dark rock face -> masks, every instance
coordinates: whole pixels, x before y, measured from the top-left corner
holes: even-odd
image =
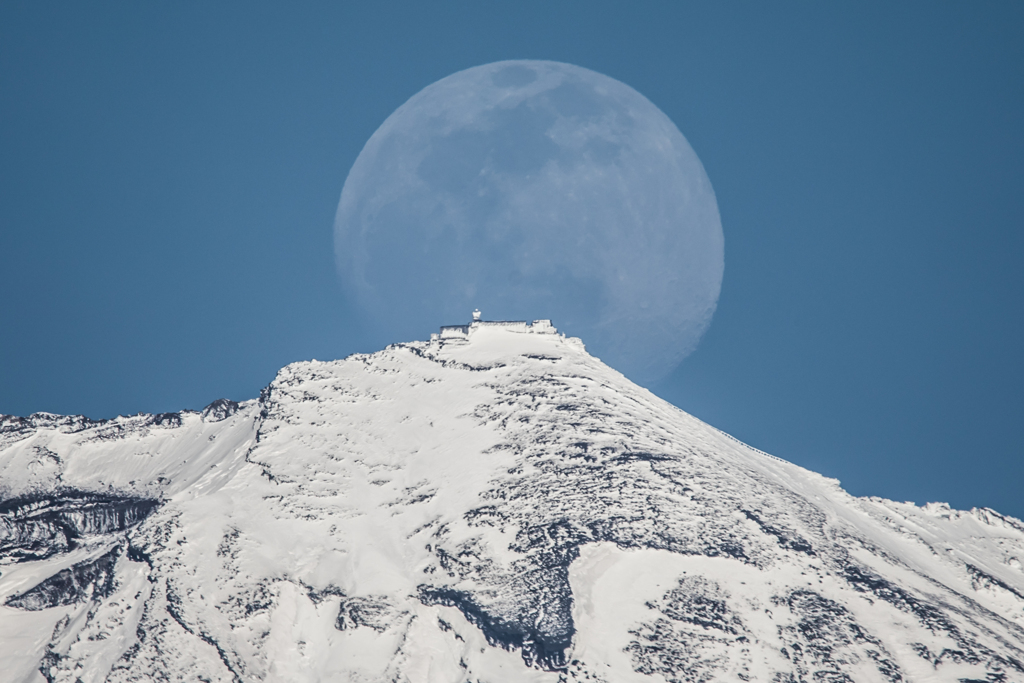
[[[122,552],[122,546],[117,546],[98,558],[76,564],[59,572],[22,594],[8,599],[5,604],[9,606],[30,611],[35,611],[58,606],[69,605],[90,600],[99,600],[112,594],[115,588],[115,565]]]
[[[795,669],[792,681],[821,681],[853,683],[854,679],[844,671],[851,662],[861,659],[874,662],[880,675],[892,683],[903,681],[903,675],[881,642],[860,625],[846,609],[834,601],[809,590],[797,590],[784,597],[775,597],[772,602],[777,606],[786,606],[797,619],[797,624],[779,629],[786,643],[783,654],[793,662]]]
[[[379,632],[384,632],[393,619],[394,610],[385,597],[343,597],[339,609],[339,613],[334,626],[341,631],[362,627],[367,627]]]
[[[747,630],[737,615],[732,613],[726,601],[728,595],[717,583],[701,577],[684,577],[659,600],[647,605],[661,615],[655,621],[641,624],[629,633],[635,638],[626,648],[633,660],[635,670],[648,675],[659,674],[672,683],[702,683],[721,673],[720,669],[725,659],[724,651],[734,644],[747,641]],[[743,680],[744,673],[740,671],[736,674]]]
[[[159,506],[159,501],[141,498],[98,494],[76,491],[64,491],[51,494],[22,497],[0,502],[0,562],[39,560],[74,549],[83,536],[108,534],[125,530],[143,520]]]
[[[41,495],[17,498],[0,503],[0,561],[24,563],[44,560],[75,550],[87,539],[97,540],[127,531],[150,515],[161,504],[156,500],[123,496],[103,495],[77,491],[64,491],[49,496]],[[112,594],[116,586],[115,571],[117,560],[124,552],[124,543],[116,540],[114,545],[98,557],[77,563],[52,575],[29,590],[8,598],[5,604],[11,607],[32,611],[102,599]]]
[[[154,426],[168,428],[176,428],[182,426],[182,418],[181,413],[173,412],[175,413],[162,413],[151,416],[148,421],[148,424]]]
[[[201,417],[206,422],[217,422],[225,420],[238,412],[240,406],[237,402],[222,398],[212,402],[201,411]]]
[[[511,651],[519,651],[526,666],[534,666],[551,671],[563,670],[567,663],[566,651],[571,646],[574,633],[571,617],[566,621],[565,614],[571,607],[571,592],[566,592],[559,596],[545,596],[549,605],[553,597],[562,601],[561,609],[554,612],[552,619],[538,621],[525,604],[522,609],[507,610],[495,609],[494,604],[483,608],[470,594],[448,589],[438,589],[424,586],[420,591],[420,600],[427,605],[443,605],[459,609],[468,620],[481,631],[489,644]],[[559,589],[561,585],[550,586],[539,583],[534,587],[540,590]]]
[[[652,609],[656,609],[673,621],[690,624],[704,628],[716,630],[726,634],[736,635],[742,626],[738,618],[730,613],[721,588],[717,582],[712,582],[702,576],[680,578],[677,587],[667,592],[660,602],[647,605]]]
[[[0,448],[4,448],[18,441],[31,435],[40,429],[55,429],[64,433],[76,433],[105,424],[106,420],[94,420],[80,415],[70,416],[57,415],[49,413],[36,413],[27,417],[0,415]]]
[[[816,555],[809,543],[798,535],[786,530],[778,528],[764,521],[761,515],[749,510],[744,509],[742,512],[747,518],[756,523],[763,532],[775,537],[781,547],[791,549],[812,556]]]

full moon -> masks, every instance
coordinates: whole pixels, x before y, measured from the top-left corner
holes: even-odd
[[[716,198],[700,160],[674,123],[643,95],[617,80],[574,65],[545,61],[502,61],[460,71],[421,90],[389,116],[364,146],[345,182],[335,220],[336,262],[346,291],[364,312],[373,331],[394,341],[425,337],[440,325],[465,323],[475,307],[491,320],[550,319],[562,332],[582,338],[589,351],[637,382],[653,383],[667,375],[696,347],[716,308],[724,269],[724,241]]]

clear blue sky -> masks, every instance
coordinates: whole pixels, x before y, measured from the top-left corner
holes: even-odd
[[[672,118],[700,156],[717,193],[726,239],[726,272],[717,315],[700,348],[656,392],[697,416],[769,452],[839,479],[854,494],[994,508],[1024,518],[1024,18],[1021,3],[611,3],[587,2],[343,3],[60,3],[7,1],[0,11],[0,413],[60,412],[100,417],[201,407],[217,397],[252,398],[286,362],[375,350],[357,328],[334,271],[331,226],[344,178],[367,138],[392,111],[421,88],[457,70],[500,59],[529,58],[570,62],[607,74],[639,90]]]

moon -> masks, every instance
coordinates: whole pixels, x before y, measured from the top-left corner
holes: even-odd
[[[486,64],[455,73],[424,88],[391,114],[366,143],[345,181],[335,220],[336,263],[347,295],[362,309],[371,332],[394,341],[426,337],[442,324],[463,324],[478,307],[489,320],[550,319],[562,332],[582,338],[589,351],[635,381],[650,384],[664,378],[696,347],[716,309],[724,268],[724,239],[715,194],[699,159],[675,124],[643,95],[617,80],[578,66],[550,61],[515,60]]]

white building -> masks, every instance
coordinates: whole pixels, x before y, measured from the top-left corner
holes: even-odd
[[[515,332],[541,334],[557,334],[557,330],[548,319],[534,320],[532,324],[525,321],[485,321],[481,319],[481,313],[478,309],[472,313],[472,322],[461,325],[441,326],[439,333],[431,334],[431,340],[446,339],[469,339],[476,330],[483,328],[500,328]]]

